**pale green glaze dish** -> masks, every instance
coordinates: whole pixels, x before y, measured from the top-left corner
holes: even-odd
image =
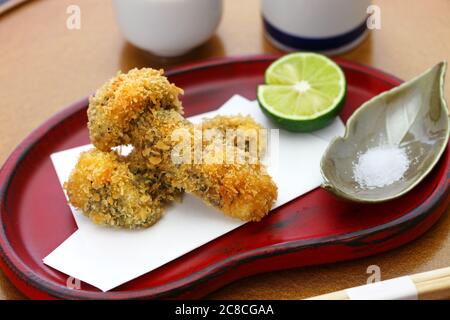
[[[321,171],[324,179],[323,188],[339,196],[353,201],[374,203],[394,199],[406,193],[416,186],[433,168],[446,148],[449,137],[449,115],[444,95],[444,80],[447,63],[442,62],[427,70],[424,74],[393,89],[377,96],[365,103],[348,119],[345,137],[338,137],[331,142],[321,160]],[[359,155],[374,147],[381,145],[398,146],[405,150],[410,161],[409,167],[401,179],[383,187],[367,188],[359,185],[354,176],[353,169]]]

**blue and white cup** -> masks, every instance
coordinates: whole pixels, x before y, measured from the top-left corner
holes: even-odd
[[[312,51],[327,54],[338,54],[351,49],[361,43],[368,34],[367,22],[367,9],[370,5],[371,0],[262,0],[262,15],[266,36],[276,47],[288,51]]]

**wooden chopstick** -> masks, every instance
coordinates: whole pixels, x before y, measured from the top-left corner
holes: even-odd
[[[450,299],[450,267],[439,269],[412,275],[410,277],[416,288],[417,292],[417,296],[419,300],[433,300]],[[342,290],[334,292],[305,299],[308,300],[350,300],[350,298],[345,290]]]
[[[1,5],[0,6],[0,15],[4,14],[5,13],[15,7],[27,1],[31,1],[29,0],[9,0],[7,1]]]
[[[447,277],[428,281],[420,282],[416,283],[416,286],[418,293],[419,300],[435,300],[450,299],[450,276]]]

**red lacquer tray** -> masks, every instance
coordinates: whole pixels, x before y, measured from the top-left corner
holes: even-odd
[[[14,151],[1,170],[1,212],[0,237],[1,265],[7,275],[22,292],[32,298],[110,298],[114,299],[137,298],[199,298],[231,281],[253,274],[280,269],[328,263],[371,255],[397,247],[420,236],[435,223],[449,205],[450,158],[448,147],[437,166],[419,186],[401,198],[382,204],[357,204],[339,200],[321,189],[317,189],[275,210],[261,222],[247,224],[175,260],[156,270],[106,293],[84,283],[79,290],[66,288],[67,276],[43,264],[42,259],[75,231],[76,226],[51,163],[49,155],[54,152],[89,143],[86,125],[87,98],[56,115],[36,130]],[[195,64],[174,69],[169,73],[170,79],[186,91],[183,100],[187,116],[215,109],[236,93],[254,100],[257,84],[262,83],[264,70],[277,57],[273,56],[254,56],[241,58],[228,58]],[[401,81],[377,70],[342,60],[336,59],[343,69],[348,80],[348,98],[341,116],[345,121],[357,107],[373,96],[398,85]]]

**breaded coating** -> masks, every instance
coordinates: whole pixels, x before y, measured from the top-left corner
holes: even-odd
[[[226,162],[227,153],[228,149],[220,145],[211,146],[209,141],[203,140],[203,163],[179,166],[171,183],[190,193],[197,195],[209,204],[219,209],[228,215],[246,221],[259,221],[269,212],[277,195],[277,188],[263,166],[260,161],[266,149],[266,131],[250,117],[236,116],[217,116],[210,119],[204,119],[200,125],[194,127],[201,127],[204,133],[208,129],[219,130],[224,138],[223,144],[226,145],[230,143],[225,137],[228,130],[234,130],[237,134],[249,132],[256,134],[248,136],[244,135],[244,145],[239,144],[236,136],[231,142],[234,149],[234,160],[231,164]],[[223,163],[208,162],[207,158],[210,153],[215,154],[225,151]],[[255,143],[257,147],[255,161],[251,163],[252,157],[249,148],[250,143]],[[237,163],[237,154],[240,150],[246,155],[244,163]],[[257,139],[250,142],[251,138]]]
[[[220,130],[223,132],[230,129],[236,129],[249,130],[253,129],[256,130],[260,130],[264,128],[261,125],[255,122],[254,119],[249,116],[235,115],[237,116],[225,116],[219,115],[212,118],[203,118],[201,123],[199,124],[204,130],[209,129],[215,129]]]
[[[194,143],[191,144],[189,149],[191,162],[187,163],[173,163],[172,152],[180,142],[172,137],[175,130],[183,130],[189,134],[189,140],[193,135],[194,125],[185,120],[180,114],[173,110],[159,110],[151,115],[148,120],[146,114],[136,121],[140,125],[131,131],[132,140],[137,146],[129,157],[130,168],[146,167],[152,170],[163,172],[168,184],[198,196],[210,205],[217,208],[230,216],[246,221],[258,221],[268,213],[277,195],[277,189],[271,178],[266,172],[264,166],[258,162],[254,164],[246,163],[241,164],[233,163],[208,163],[207,159],[202,159],[202,163],[194,164]],[[221,117],[217,124],[223,121],[222,130],[226,130],[228,121],[232,124],[243,120],[235,117]],[[203,151],[208,144],[203,142]],[[230,129],[235,129],[235,125],[230,125]],[[203,153],[203,157],[207,157],[209,153]],[[260,127],[253,122],[255,129]]]
[[[216,116],[212,118],[204,118],[202,122],[195,126],[201,128],[204,132],[207,130],[218,130],[224,138],[224,143],[227,145],[231,145],[235,147],[241,148],[246,152],[250,152],[250,144],[254,143],[256,147],[255,149],[256,155],[255,155],[258,161],[264,156],[267,146],[267,132],[262,126],[254,121],[254,119],[248,116],[235,115],[237,116]],[[227,140],[227,134],[230,130],[235,132],[236,134],[233,139]],[[243,139],[243,143],[239,143],[237,135],[242,134]]]
[[[133,131],[136,135],[135,141],[144,148],[135,148],[129,156],[130,168],[137,172],[146,168],[151,168],[156,171],[164,172],[164,178],[169,184],[200,197],[209,204],[223,211],[227,215],[247,221],[258,221],[268,213],[277,195],[277,188],[265,170],[264,166],[258,162],[254,164],[246,163],[240,164],[214,163],[208,164],[207,159],[202,159],[202,163],[193,164],[194,156],[194,143],[190,146],[191,162],[186,164],[174,164],[171,158],[171,152],[177,145],[179,141],[173,139],[172,133],[178,129],[186,130],[192,138],[194,128],[205,130],[214,129],[221,131],[224,137],[228,129],[234,130],[239,129],[245,130],[252,129],[258,132],[262,127],[249,117],[235,116],[220,116],[210,119],[204,120],[204,126],[199,125],[194,126],[188,122],[179,114],[172,110],[160,110],[152,115],[151,120],[153,127],[149,130],[141,129],[147,127],[148,122],[145,115],[139,120],[140,126]],[[203,149],[202,156],[206,158],[209,154],[205,152],[209,142],[202,139]],[[219,145],[220,151],[226,150],[223,144]],[[260,147],[265,148],[265,142],[260,141]]]
[[[93,149],[81,154],[78,162],[64,186],[71,204],[80,210],[96,224],[107,225],[118,227],[131,228],[149,227],[160,219],[163,211],[163,204],[176,198],[180,190],[167,185],[161,185],[159,177],[149,171],[140,175],[133,174],[129,169],[125,158],[119,155],[114,151],[106,152]]]
[[[136,69],[130,70],[127,74],[119,73],[113,78],[102,86],[89,100],[88,117],[89,119],[88,126],[92,143],[99,149],[103,151],[108,151],[113,147],[122,145],[133,144],[129,133],[130,127],[135,127],[134,121],[139,119],[142,113],[149,113],[161,109],[172,109],[182,114],[182,107],[179,97],[184,91],[169,82],[163,75],[163,71],[146,68],[140,70]]]
[[[207,140],[200,143],[205,151],[200,153],[201,158],[198,162],[194,136],[200,131],[201,136],[207,129],[216,128],[223,133],[228,129],[262,129],[249,117],[218,117],[205,121],[204,129],[193,125],[182,116],[181,104],[178,98],[182,91],[164,78],[162,72],[149,69],[135,69],[126,74],[120,74],[102,87],[90,101],[88,112],[90,137],[95,146],[102,151],[109,151],[111,147],[130,143],[135,149],[125,160],[129,174],[136,176],[158,173],[158,183],[176,190],[182,190],[198,196],[208,204],[221,210],[227,215],[247,221],[258,221],[269,212],[277,196],[277,188],[259,160],[259,156],[265,147],[265,141],[258,140],[258,155],[255,163],[251,162],[237,163],[207,161],[225,152],[223,147],[228,143],[234,145],[233,153],[247,155],[250,150],[250,139],[244,138],[244,142],[241,146],[236,138],[218,145]],[[176,162],[173,156],[175,151],[180,151],[180,133],[188,133],[189,147],[181,150],[179,154],[188,156],[189,161]],[[101,197],[107,198],[112,189],[110,188]],[[127,214],[133,211],[126,209]]]
[[[277,195],[277,188],[270,177],[266,172],[263,166],[259,164],[250,165],[226,164],[199,164],[195,165],[183,165],[175,172],[171,181],[173,185],[181,188],[185,191],[195,195],[202,199],[208,204],[220,210],[229,216],[240,219],[244,221],[259,221],[269,212]]]

